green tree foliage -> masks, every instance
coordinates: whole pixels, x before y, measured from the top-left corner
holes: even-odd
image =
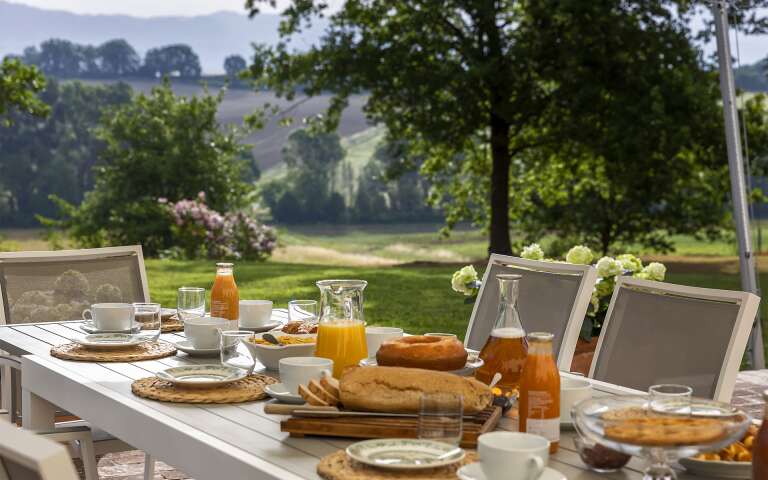
[[[181,44],[175,44],[162,47],[150,49],[145,56],[143,71],[145,75],[152,77],[158,77],[167,75],[176,76],[183,78],[199,78],[201,74],[201,68],[198,55],[189,46]]]
[[[105,76],[112,76],[116,77],[132,75],[137,73],[141,65],[141,60],[139,56],[130,44],[123,39],[115,39],[106,42],[98,47],[98,53],[101,60],[100,69],[100,73]]]
[[[54,194],[68,201],[77,203],[81,201],[85,192],[93,186],[93,169],[99,165],[98,158],[105,145],[94,136],[93,132],[105,108],[126,103],[131,97],[131,88],[123,83],[112,85],[90,86],[77,82],[58,83],[52,79],[37,99],[51,112],[45,120],[17,112],[9,117],[12,123],[0,129],[0,224],[8,226],[36,226],[35,215],[54,216],[58,212],[48,196]]]
[[[386,125],[392,138],[404,139],[425,158],[420,170],[433,181],[433,200],[445,208],[448,226],[467,218],[490,229],[490,252],[511,252],[509,226],[519,226],[534,231],[551,230],[584,238],[600,248],[635,237],[648,246],[668,247],[663,230],[689,233],[716,229],[723,221],[723,207],[713,213],[712,206],[726,200],[722,151],[714,78],[701,66],[689,20],[695,4],[680,0],[566,2],[551,0],[532,2],[468,0],[348,0],[338,12],[328,14],[326,1],[295,1],[283,12],[282,41],[275,48],[257,47],[251,75],[290,99],[300,90],[311,96],[330,91],[334,93],[324,127],[334,128],[350,94],[370,91],[365,111],[372,120]],[[320,44],[301,53],[290,48],[290,39],[320,15],[328,15],[330,25]],[[541,192],[510,191],[510,184],[519,189],[518,175],[530,180],[536,172],[560,184]],[[558,222],[578,208],[580,219],[560,228]],[[536,221],[520,217],[534,208],[522,204],[537,206],[542,214]],[[588,190],[573,183],[585,176],[598,183]],[[538,198],[559,194],[563,185],[577,197]],[[262,1],[248,0],[253,15]],[[598,195],[601,201],[578,203],[589,196]],[[602,206],[599,218],[591,216],[597,202]],[[564,214],[548,215],[559,208]]]
[[[225,58],[223,66],[227,77],[233,80],[238,79],[240,73],[247,69],[247,64],[245,60],[242,56],[238,55],[230,55]]]
[[[101,155],[105,165],[98,170],[94,189],[88,193],[78,207],[59,199],[65,218],[61,224],[78,243],[85,246],[141,243],[149,256],[172,247],[172,233],[167,209],[159,200],[174,202],[183,199],[197,198],[198,192],[205,191],[208,206],[220,212],[228,212],[242,206],[251,187],[242,180],[245,167],[241,154],[247,146],[239,144],[237,131],[226,131],[215,118],[223,93],[216,96],[182,97],[174,95],[167,80],[147,95],[139,94],[128,104],[109,110],[96,134],[106,145]]]
[[[11,121],[9,117],[13,112],[18,112],[39,117],[47,115],[50,108],[43,102],[37,98],[36,94],[43,90],[46,85],[45,78],[35,66],[26,65],[17,58],[4,58],[0,66],[0,122],[7,126]]]

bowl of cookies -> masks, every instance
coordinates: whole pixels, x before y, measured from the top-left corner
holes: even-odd
[[[278,370],[279,362],[282,358],[314,356],[317,334],[291,334],[275,330],[270,332],[256,333],[243,342],[253,356],[269,370]]]
[[[679,458],[692,457],[703,452],[716,452],[745,437],[751,421],[748,415],[724,403],[698,398],[691,399],[690,408],[684,411],[666,411],[651,407],[648,397],[641,395],[599,397],[585,400],[574,406],[572,413],[576,430],[584,438],[618,452],[648,459],[650,466],[645,472],[648,479],[674,478],[674,474],[667,463]]]

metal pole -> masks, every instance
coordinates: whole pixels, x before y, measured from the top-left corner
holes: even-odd
[[[725,127],[735,225],[739,248],[740,273],[742,289],[760,295],[756,275],[755,261],[752,250],[749,223],[745,176],[741,140],[739,134],[739,122],[737,112],[734,80],[733,76],[727,12],[728,7],[727,2],[720,0],[714,2],[713,9],[716,31],[720,81]],[[754,321],[750,341],[750,356],[752,369],[765,369],[765,363],[760,315]]]

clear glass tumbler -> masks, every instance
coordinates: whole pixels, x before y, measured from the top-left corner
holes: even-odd
[[[649,411],[677,415],[690,415],[691,411],[691,399],[693,391],[691,387],[685,385],[669,384],[661,384],[651,386],[648,391],[649,403]]]
[[[459,445],[463,434],[463,396],[447,392],[445,393],[423,394],[420,399],[420,408],[418,422],[418,438],[422,439],[439,441],[453,445]]]
[[[298,321],[310,323],[317,323],[318,302],[314,300],[292,300],[288,302],[288,316],[290,322]]]
[[[249,374],[254,370],[255,365],[255,361],[245,346],[240,344],[247,339],[253,336],[252,332],[239,330],[225,331],[219,331],[220,341],[220,357],[222,365],[243,369]]]
[[[205,315],[206,295],[204,288],[194,287],[182,287],[178,289],[177,302],[177,314],[179,321],[183,321],[189,318],[201,317]]]
[[[157,303],[133,303],[135,314],[136,323],[141,327],[141,336],[151,337],[154,342],[158,340],[162,332],[162,324],[161,305]]]

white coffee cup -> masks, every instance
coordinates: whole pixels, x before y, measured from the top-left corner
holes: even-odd
[[[298,385],[307,385],[311,379],[320,379],[324,371],[332,372],[333,368],[333,360],[319,357],[288,357],[279,360],[278,366],[280,379],[283,384],[290,393],[298,394]]]
[[[227,319],[217,317],[205,316],[190,318],[184,320],[184,332],[186,337],[195,349],[215,349],[219,347],[219,330],[225,330],[236,329],[236,323]]]
[[[567,422],[572,421],[571,414],[571,410],[573,406],[581,401],[592,397],[592,386],[589,380],[585,379],[580,379],[561,376],[560,381],[560,420]]]
[[[391,339],[399,338],[403,336],[403,329],[395,327],[377,327],[366,327],[365,331],[368,356],[371,358],[376,356],[377,351],[384,342]]]
[[[132,329],[135,318],[135,314],[134,305],[127,303],[98,303],[91,305],[90,309],[85,309],[82,314],[83,319],[92,321],[96,329],[108,331],[115,331],[128,330]]]
[[[241,327],[251,328],[256,327],[261,327],[269,324],[271,320],[273,302],[268,300],[239,300],[239,323]]]
[[[478,450],[482,470],[487,479],[524,480],[534,480],[539,478],[548,464],[549,452],[549,441],[543,437],[527,433],[498,431],[479,435],[478,440]]]

